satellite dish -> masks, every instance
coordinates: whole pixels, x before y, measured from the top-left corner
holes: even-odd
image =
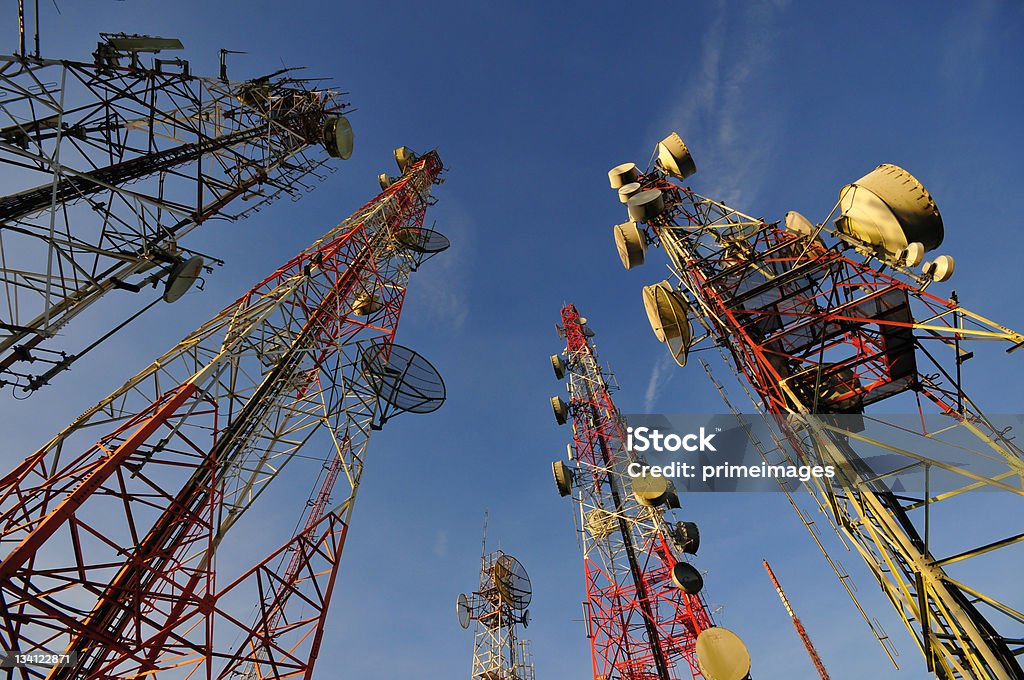
[[[380,186],[382,191],[388,189],[398,179],[391,177],[385,173],[378,174],[378,182]]]
[[[173,303],[182,297],[193,285],[200,276],[204,263],[203,257],[197,255],[175,264],[168,275],[163,295],[163,300],[168,303]]]
[[[904,265],[910,267],[916,266],[922,262],[925,251],[924,244],[917,242],[910,243],[898,253],[897,258]]]
[[[351,312],[357,316],[368,316],[382,309],[384,306],[383,302],[379,295],[370,291],[366,291],[359,294],[355,299],[351,307]]]
[[[559,425],[562,425],[566,423],[568,414],[568,405],[558,396],[550,397],[550,403],[556,420]]]
[[[618,189],[618,195],[621,203],[626,204],[630,198],[641,190],[641,184],[637,182],[631,182],[631,183],[624,185]]]
[[[640,504],[649,507],[655,507],[664,503],[670,491],[670,483],[665,477],[658,475],[643,474],[643,475],[632,478],[632,487],[634,496]]]
[[[795,211],[788,211],[785,216],[785,225],[787,230],[793,233],[803,236],[811,236],[816,230],[815,226],[810,220],[800,213]]]
[[[400,171],[404,175],[408,167],[416,158],[415,154],[412,150],[405,146],[401,146],[393,150],[395,160]]]
[[[699,529],[695,522],[678,522],[673,529],[671,533],[673,539],[680,551],[688,554],[695,555],[699,549],[700,541]]]
[[[696,651],[699,668],[707,680],[744,680],[750,673],[750,655],[742,640],[730,630],[720,627],[712,627],[704,630],[697,636]]]
[[[456,606],[459,625],[464,629],[468,629],[471,619],[471,610],[468,598],[463,592],[458,595]]]
[[[657,189],[652,189],[641,191],[630,198],[627,203],[627,211],[632,221],[641,222],[646,222],[656,217],[664,212],[665,208],[663,195],[661,191]]]
[[[681,292],[673,290],[667,280],[643,288],[643,299],[648,318],[657,339],[666,344],[673,358],[679,366],[685,366],[692,333],[691,326],[688,316],[689,306]]]
[[[618,189],[627,184],[635,182],[639,177],[639,172],[635,163],[625,163],[614,167],[608,173],[609,182],[612,189]]]
[[[412,251],[423,254],[433,254],[441,252],[449,248],[451,244],[449,239],[439,232],[433,229],[417,227],[407,227],[396,231],[395,240],[404,247]]]
[[[510,555],[504,554],[497,558],[493,567],[494,580],[501,601],[515,610],[520,611],[527,609],[532,597],[532,586],[526,570],[520,562]]]
[[[695,163],[686,145],[676,132],[672,133],[657,144],[657,159],[656,164],[667,174],[682,180],[696,173]]]
[[[954,273],[955,263],[953,257],[946,255],[939,255],[933,262],[925,263],[923,270],[925,274],[931,277],[934,282],[943,282],[949,280]]]
[[[531,619],[531,615],[528,609],[523,612],[522,620],[522,624],[524,628],[528,628]]]
[[[550,361],[555,375],[558,380],[564,379],[566,366],[561,356],[554,354],[550,356]]]
[[[354,139],[354,133],[350,123],[344,116],[335,116],[325,119],[322,131],[322,141],[329,155],[344,160],[349,159],[353,153]]]
[[[594,508],[586,514],[586,527],[591,536],[598,539],[604,538],[612,534],[617,528],[617,519],[613,514],[601,508]]]
[[[615,242],[618,253],[623,265],[627,270],[642,265],[645,259],[646,245],[646,237],[636,222],[631,221],[615,225],[613,229]]]
[[[894,256],[913,242],[921,243],[926,251],[934,250],[942,243],[944,234],[942,219],[934,200],[922,184],[906,170],[891,164],[883,164],[855,182],[844,187],[839,194],[841,213],[835,224],[840,231],[860,241],[883,249]]]
[[[571,489],[574,476],[572,470],[561,460],[552,462],[552,470],[556,485],[560,496],[564,497],[571,494]]]
[[[697,569],[688,563],[680,561],[676,563],[672,570],[672,580],[675,586],[687,594],[692,595],[696,595],[702,590],[703,584],[703,578]]]
[[[361,367],[370,387],[382,402],[391,408],[392,414],[401,412],[428,413],[435,411],[444,403],[446,395],[444,382],[437,370],[424,358],[413,350],[400,345],[380,341],[367,343],[361,353]],[[382,414],[383,419],[390,414]]]

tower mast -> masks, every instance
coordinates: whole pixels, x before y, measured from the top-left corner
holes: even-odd
[[[763,560],[763,564],[778,594],[783,605],[792,621],[795,628],[821,680],[830,680],[829,676],[811,640],[802,623],[795,613],[791,606],[787,597],[767,560]]]
[[[552,396],[551,403],[558,424],[572,423],[571,463],[555,461],[552,467],[559,495],[572,497],[583,556],[586,591],[585,616],[595,679],[668,680],[680,677],[676,664],[682,660],[692,678],[705,677],[701,664],[714,663],[727,646],[730,670],[720,676],[738,680],[747,676],[750,666],[748,654],[739,639],[729,631],[715,627],[701,592],[704,577],[678,554],[696,554],[700,542],[696,524],[689,522],[671,523],[665,516],[665,508],[679,508],[679,500],[669,481],[661,477],[632,478],[627,470],[630,463],[643,460],[626,446],[626,424],[614,403],[592,341],[593,332],[573,304],[562,307],[559,331],[567,341],[564,355],[552,355],[551,362],[557,379],[568,378],[569,402]],[[708,656],[701,655],[701,637],[708,639]]]
[[[183,48],[177,39],[103,33],[92,62],[13,56],[0,57],[0,164],[20,189],[0,198],[0,387],[10,385],[19,393],[36,391],[115,332],[156,304],[176,301],[219,260],[186,248],[184,241],[198,227],[214,219],[237,220],[284,196],[297,200],[333,171],[326,157],[348,158],[352,150],[352,130],[342,113],[347,106],[336,91],[293,77],[287,69],[252,80],[233,81],[193,76],[186,60],[158,58],[154,55]],[[73,319],[112,292],[115,296],[136,295],[138,303],[96,339],[69,345],[63,330]],[[160,287],[162,295],[146,290]]]
[[[432,412],[444,401],[444,385],[436,371],[418,354],[394,342],[410,274],[449,241],[423,224],[431,189],[443,169],[434,151],[405,159],[402,177],[79,418],[0,480],[0,645],[6,650],[66,652],[67,663],[47,669],[24,669],[23,677],[100,678],[187,674],[192,677],[311,677],[372,433],[398,412]],[[253,544],[267,543],[282,506],[266,502],[284,490],[316,487],[291,537],[263,558]],[[259,529],[239,532],[234,528],[246,520],[258,522]],[[255,603],[255,617],[239,610]]]
[[[970,341],[1002,342],[1010,352],[1024,346],[1024,336],[963,307],[954,294],[947,300],[925,290],[953,275],[953,258],[941,254],[922,264],[925,254],[941,245],[944,227],[934,200],[920,182],[901,167],[885,164],[843,188],[833,213],[817,225],[795,212],[787,214],[784,226],[750,216],[678,184],[697,170],[684,142],[674,132],[658,144],[656,164],[642,171],[630,162],[609,171],[610,184],[626,207],[630,220],[613,228],[618,251],[627,270],[643,263],[648,245],[663,247],[674,270],[674,279],[645,287],[642,295],[655,333],[681,366],[691,346],[723,346],[738,377],[749,383],[785,445],[789,463],[831,465],[839,472],[833,480],[813,480],[807,485],[837,531],[858,551],[921,649],[928,668],[940,678],[1024,679],[1020,661],[1024,616],[1012,596],[986,592],[990,583],[973,583],[964,568],[969,561],[1004,559],[1024,538],[1015,528],[995,535],[987,517],[975,517],[982,530],[965,530],[973,492],[997,489],[1007,503],[1020,507],[1024,454],[1001,426],[984,415],[962,388],[962,366],[973,354],[964,347]],[[872,451],[897,456],[924,481],[912,492],[893,489],[890,477],[866,461]],[[914,412],[909,423],[869,417],[864,408],[903,394]],[[937,469],[948,475],[942,488],[931,486]]]

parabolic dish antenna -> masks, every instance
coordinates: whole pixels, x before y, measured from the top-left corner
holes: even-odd
[[[205,262],[201,256],[194,256],[186,260],[178,263],[171,269],[166,282],[163,297],[164,302],[172,303],[181,298],[194,284],[199,277]]]
[[[377,342],[367,343],[361,352],[361,368],[369,384],[380,400],[398,412],[428,413],[436,410],[445,402],[446,394],[444,382],[437,370],[424,358],[414,351],[401,345]]]
[[[701,591],[703,586],[703,579],[699,571],[694,567],[688,563],[680,561],[676,563],[672,570],[672,579],[674,584],[686,594],[695,595]]]
[[[552,470],[558,491],[560,496],[564,497],[570,495],[574,475],[571,468],[562,461],[559,460],[552,463]]]
[[[330,156],[345,160],[349,159],[353,153],[354,139],[354,133],[350,123],[344,116],[326,118],[322,133],[322,141]]]
[[[550,358],[551,365],[557,379],[560,380],[564,379],[566,366],[562,358],[558,355],[551,355]]]
[[[468,629],[471,619],[471,610],[468,599],[465,593],[460,593],[457,598],[456,606],[459,625],[464,629]]]
[[[383,308],[384,304],[380,296],[371,291],[363,291],[357,295],[352,304],[351,310],[354,315],[359,316],[366,316],[375,313]]]
[[[385,173],[378,174],[378,182],[382,191],[390,187],[398,179],[389,176]]]
[[[629,216],[632,221],[641,222],[646,222],[665,211],[664,198],[661,190],[655,189],[649,189],[637,193],[630,197],[626,204]]]
[[[911,243],[920,242],[926,251],[934,250],[942,243],[944,235],[943,222],[935,201],[919,180],[901,167],[890,164],[882,164],[865,176],[842,188],[839,195],[840,216],[835,223],[840,231],[860,241],[883,249],[894,256]]]
[[[695,163],[686,145],[675,131],[658,143],[657,150],[657,165],[667,174],[682,180],[696,173]]]
[[[412,150],[405,146],[402,146],[394,149],[394,157],[397,165],[401,173],[404,175],[407,169],[416,158],[415,154]]]
[[[594,508],[586,514],[586,527],[588,532],[594,537],[599,539],[604,538],[612,534],[616,529],[618,520],[613,514],[601,508]]]
[[[615,225],[613,229],[615,242],[618,253],[624,267],[628,270],[643,264],[645,260],[646,246],[646,237],[635,221],[630,221]]]
[[[526,570],[520,562],[510,555],[501,555],[495,562],[493,568],[494,581],[499,593],[501,601],[515,610],[522,611],[529,605],[532,597],[532,586]]]
[[[635,163],[625,163],[614,167],[608,173],[609,182],[612,189],[618,189],[637,180],[639,176],[639,172]]]
[[[700,541],[699,529],[696,523],[690,522],[678,522],[673,529],[671,533],[673,539],[676,545],[682,552],[695,555],[699,549]]]
[[[637,182],[631,182],[631,183],[624,185],[618,189],[618,195],[621,203],[626,204],[630,198],[641,190],[641,184]]]
[[[395,240],[404,247],[414,252],[424,254],[433,254],[441,252],[449,248],[451,244],[448,238],[436,230],[426,228],[412,227],[398,230],[395,236]]]
[[[720,627],[712,627],[704,630],[697,636],[696,653],[700,670],[708,680],[743,680],[750,672],[750,658],[748,650],[740,638],[730,630]]]
[[[663,281],[643,288],[643,300],[650,324],[658,340],[665,343],[678,366],[685,366],[689,347],[692,337],[692,330],[688,315],[689,306],[681,292],[673,290],[668,281]]]
[[[551,405],[556,421],[560,425],[566,424],[568,413],[568,406],[558,395],[550,398]]]
[[[632,487],[634,495],[639,503],[648,507],[655,507],[665,502],[670,490],[670,485],[667,479],[659,475],[659,476],[645,474],[632,478]]]
[[[796,211],[788,211],[785,216],[785,226],[788,231],[804,236],[809,236],[814,233],[815,227],[808,218]]]

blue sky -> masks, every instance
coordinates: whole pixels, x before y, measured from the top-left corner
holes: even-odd
[[[430,358],[445,377],[450,400],[435,415],[398,417],[375,436],[330,618],[318,677],[464,677],[469,673],[472,635],[455,624],[454,597],[476,585],[483,510],[490,509],[490,542],[518,556],[534,582],[532,637],[539,678],[587,679],[591,661],[581,622],[582,574],[568,503],[556,495],[548,462],[563,455],[570,431],[555,426],[546,398],[560,390],[546,359],[563,346],[553,331],[561,304],[571,301],[592,321],[603,361],[611,363],[623,389],[615,395],[622,411],[709,412],[722,410],[699,365],[677,370],[651,333],[641,304],[640,287],[665,277],[664,258],[655,252],[637,273],[621,269],[610,234],[623,211],[607,185],[605,170],[626,160],[645,164],[655,142],[674,128],[688,141],[698,165],[693,189],[772,221],[795,209],[820,222],[834,205],[839,188],[884,161],[902,165],[920,178],[933,194],[945,218],[946,239],[940,251],[957,257],[956,277],[932,292],[958,291],[966,306],[1019,329],[1023,325],[1018,214],[1013,201],[1024,178],[1019,158],[1024,132],[1024,53],[1016,46],[1024,28],[1024,7],[1017,2],[703,3],[435,3],[187,2],[58,0],[60,15],[44,0],[43,53],[48,56],[88,58],[99,31],[124,31],[181,37],[195,72],[215,75],[217,48],[247,50],[229,62],[232,77],[255,76],[286,65],[305,65],[352,94],[356,152],[327,183],[298,204],[280,202],[244,223],[205,226],[189,244],[228,260],[201,292],[156,311],[26,403],[5,397],[0,407],[1,463],[9,468],[99,398],[377,192],[375,174],[394,170],[390,149],[403,143],[421,151],[436,146],[450,171],[429,218],[454,241],[452,249],[428,263],[412,280],[398,340]],[[842,556],[868,609],[896,640],[903,672],[893,670],[781,495],[710,494],[683,501],[686,517],[700,523],[703,539],[699,562],[718,621],[742,634],[751,650],[756,678],[812,677],[811,667],[760,564],[770,560],[834,677],[926,678],[920,656],[854,554]],[[984,409],[1021,413],[1021,356],[983,347],[968,366],[968,388]],[[75,330],[93,338],[110,310],[89,315]],[[14,29],[14,3],[8,3],[6,27]],[[295,489],[296,515],[308,489]]]

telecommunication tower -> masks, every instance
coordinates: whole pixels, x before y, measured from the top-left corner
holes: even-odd
[[[676,277],[643,288],[643,300],[654,332],[681,366],[692,347],[719,347],[776,433],[778,455],[797,463],[831,464],[840,472],[834,479],[809,481],[811,495],[839,533],[860,554],[924,654],[928,668],[941,678],[1023,678],[1019,659],[1024,621],[1017,587],[1005,593],[987,592],[994,583],[976,581],[967,565],[979,564],[1015,575],[1020,565],[1010,557],[1024,535],[971,511],[977,490],[995,490],[1007,504],[1020,502],[1024,456],[1007,431],[987,418],[963,389],[962,372],[970,341],[1003,342],[1009,352],[1024,346],[1024,336],[964,308],[953,293],[948,300],[926,290],[951,278],[955,262],[946,254],[921,263],[943,240],[943,220],[928,190],[906,170],[886,163],[841,189],[834,211],[819,225],[792,211],[782,225],[751,217],[679,184],[697,169],[685,143],[674,132],[657,145],[653,166],[643,171],[630,162],[613,168],[608,176],[630,218],[614,228],[615,242],[627,270],[643,263],[648,245],[663,247]],[[919,470],[924,481],[921,491],[902,493],[865,459],[878,452],[898,456],[904,469]],[[898,396],[915,416],[913,427],[870,416],[864,408]],[[953,481],[944,489],[929,487],[929,478],[938,471]],[[983,462],[999,471],[979,475],[972,467]]]
[[[702,595],[703,577],[697,569],[678,555],[697,553],[701,536],[694,522],[671,522],[665,515],[666,509],[680,508],[679,499],[671,483],[664,477],[629,475],[628,466],[632,462],[644,463],[640,456],[626,446],[626,423],[614,404],[592,340],[594,333],[572,304],[562,307],[559,332],[566,340],[565,354],[550,356],[556,379],[568,379],[569,402],[556,395],[550,401],[558,424],[572,423],[573,442],[568,448],[570,461],[557,460],[551,464],[559,495],[572,496],[576,526],[582,548],[587,599],[584,607],[595,680],[668,680],[680,677],[677,664],[683,660],[691,676],[719,680],[739,680],[749,676],[750,658],[741,640],[727,629],[715,626]]]
[[[487,552],[485,534],[480,573],[479,589],[469,595],[459,594],[456,604],[459,625],[465,630],[474,622],[474,648],[471,678],[475,680],[536,680],[532,651],[529,640],[523,638],[519,629],[528,627],[530,620],[529,604],[532,598],[532,586],[526,570],[516,558],[500,550]]]
[[[143,60],[143,56],[183,48],[177,39],[103,33],[92,62],[47,59],[22,53],[0,58],[0,161],[6,185],[24,187],[0,197],[0,387],[11,385],[18,394],[37,390],[87,352],[160,301],[175,302],[219,260],[183,247],[186,235],[212,219],[237,220],[284,196],[296,200],[335,170],[326,157],[349,158],[354,138],[338,92],[319,86],[315,79],[298,79],[287,69],[248,81],[228,80],[223,58],[220,78],[197,77],[182,58]],[[98,339],[69,341],[61,334],[70,321],[113,290],[137,295],[138,303]]]
[[[786,595],[776,577],[767,560],[763,560],[763,564],[771,581],[774,586],[787,613],[791,619],[798,634],[821,680],[830,680],[828,673],[800,619],[796,615]]]
[[[434,150],[419,157],[401,148],[401,178],[79,418],[0,480],[0,645],[4,650],[67,652],[68,661],[51,669],[22,669],[20,677],[77,678],[178,677],[310,678],[364,466],[371,432],[400,412],[428,413],[438,408],[446,397],[442,379],[418,353],[393,343],[411,271],[449,245],[447,238],[423,225],[433,183],[439,183],[442,163]],[[292,491],[314,486],[296,529],[280,547],[261,559],[254,545],[280,545],[271,535]],[[261,518],[256,530],[230,532],[250,512]]]

